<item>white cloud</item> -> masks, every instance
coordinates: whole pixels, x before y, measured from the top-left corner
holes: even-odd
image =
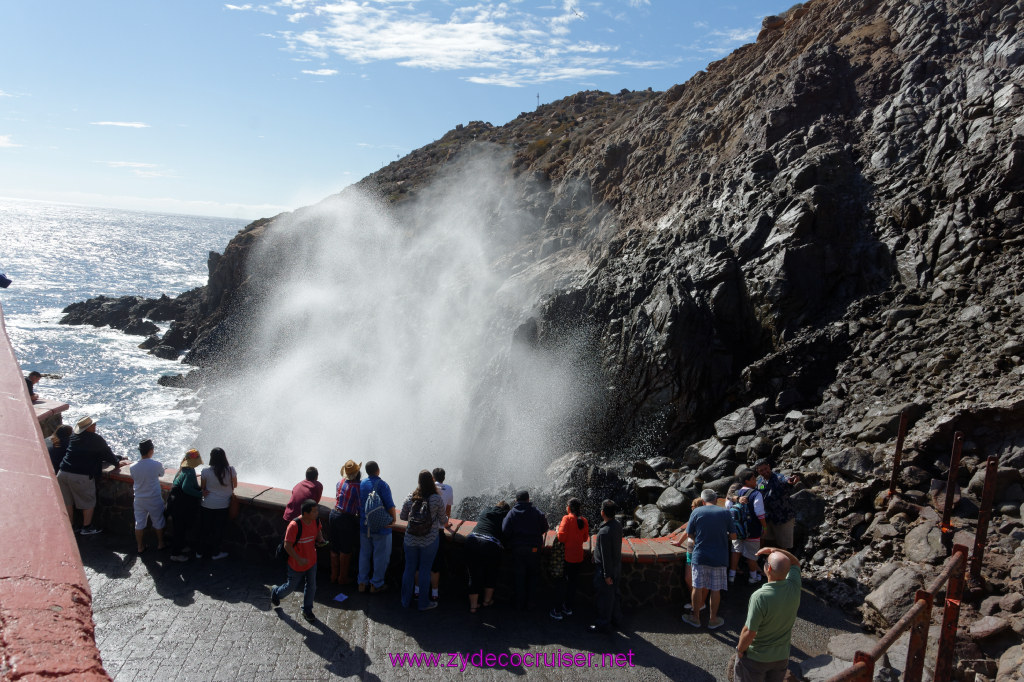
[[[143,178],[173,178],[178,177],[174,172],[166,169],[161,169],[158,164],[141,162],[119,161],[106,161],[104,162],[97,162],[112,168],[125,168],[130,170],[133,175]]]
[[[253,6],[249,4],[244,5],[240,6],[229,4],[225,4],[224,7],[229,10],[238,11],[247,11],[252,10]]]
[[[15,97],[15,95],[6,92],[2,90],[0,90],[0,97]]]
[[[273,7],[266,5],[257,5],[247,4],[243,5],[225,4],[225,9],[232,11],[254,11],[272,15],[276,15],[277,13]]]
[[[99,122],[91,122],[90,125],[107,126],[134,128],[146,128],[150,127],[148,124],[140,122],[127,122],[105,121],[101,121]]]
[[[358,64],[386,61],[410,68],[470,72],[462,77],[467,81],[514,87],[582,76],[618,74],[616,65],[603,56],[617,51],[618,46],[569,39],[573,24],[588,19],[576,0],[561,0],[555,5],[527,10],[518,2],[492,2],[484,0],[471,5],[455,7],[445,16],[414,0],[281,0],[277,5],[303,15],[306,31],[281,30],[288,49],[298,56],[327,61],[334,55]]]
[[[303,70],[302,73],[305,74],[319,76],[329,76],[336,75],[339,71],[332,69],[328,69],[324,69],[312,70]]]
[[[630,6],[637,8],[637,7],[648,6],[650,5],[650,0],[629,0]]]
[[[10,135],[0,135],[0,148],[13,148],[23,146],[13,142]]]

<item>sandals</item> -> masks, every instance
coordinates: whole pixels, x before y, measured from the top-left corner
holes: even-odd
[[[489,607],[494,605],[494,601],[493,599],[491,600],[482,602],[480,607]]]
[[[479,607],[470,607],[469,612],[472,614],[476,614],[478,610]]]

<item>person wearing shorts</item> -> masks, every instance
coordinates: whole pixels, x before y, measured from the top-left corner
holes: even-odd
[[[729,560],[730,539],[734,538],[732,518],[728,511],[717,505],[718,494],[713,490],[705,489],[700,495],[705,504],[693,511],[687,524],[687,535],[694,539],[691,572],[693,586],[692,595],[693,614],[683,614],[682,619],[693,627],[701,627],[700,613],[706,599],[709,599],[709,629],[717,629],[725,623],[718,615],[721,590],[728,588],[727,575]]]
[[[128,460],[116,457],[103,438],[96,433],[96,421],[87,416],[77,422],[57,474],[57,480],[67,511],[69,523],[73,521],[74,508],[81,509],[83,518],[83,525],[79,531],[79,535],[93,535],[101,531],[92,524],[97,499],[96,492],[96,480],[101,473],[103,464],[110,464],[118,468],[127,464]]]
[[[160,478],[164,473],[164,466],[158,460],[152,459],[155,449],[152,441],[147,439],[139,444],[141,459],[129,467],[129,472],[133,480],[135,529],[138,553],[145,552],[144,533],[150,519],[158,541],[158,549],[165,549],[163,533],[165,527],[164,504],[161,492]]]

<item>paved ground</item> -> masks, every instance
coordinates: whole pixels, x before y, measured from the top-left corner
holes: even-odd
[[[663,608],[626,611],[624,628],[616,635],[593,635],[584,631],[590,614],[586,605],[565,622],[550,621],[544,609],[524,616],[501,602],[472,616],[462,600],[442,601],[440,608],[424,613],[401,608],[396,591],[377,595],[355,593],[342,604],[331,600],[341,590],[321,583],[315,609],[319,621],[311,625],[301,618],[301,594],[291,594],[276,611],[270,608],[267,586],[284,580],[284,569],[270,562],[252,562],[232,557],[218,562],[176,564],[154,549],[136,557],[133,539],[104,534],[78,539],[92,592],[97,643],[107,671],[117,680],[222,680],[421,679],[506,678],[510,675],[546,680],[622,679],[624,673],[635,679],[705,681],[725,679],[725,662],[731,654],[745,613],[747,589],[737,591],[722,609],[727,625],[716,631],[696,630],[681,622],[675,609]],[[455,651],[487,654],[632,652],[633,669],[543,667],[469,668],[394,668],[388,654]],[[794,662],[825,652],[830,635],[859,629],[839,612],[805,592],[793,643]],[[448,666],[453,661],[446,655],[440,662]]]

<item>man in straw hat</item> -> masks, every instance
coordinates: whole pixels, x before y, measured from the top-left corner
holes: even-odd
[[[69,522],[73,521],[74,507],[82,510],[83,526],[79,531],[79,535],[91,535],[101,532],[92,523],[96,502],[96,479],[101,473],[104,462],[119,468],[128,463],[127,459],[116,457],[104,439],[96,433],[96,421],[88,415],[78,421],[71,436],[57,475],[58,484],[67,509]]]
[[[350,572],[351,559],[359,545],[359,511],[361,506],[359,492],[361,480],[360,470],[362,466],[353,460],[348,460],[340,470],[341,478],[336,487],[336,504],[329,516],[329,532],[331,563],[331,582],[347,586],[351,581]]]

